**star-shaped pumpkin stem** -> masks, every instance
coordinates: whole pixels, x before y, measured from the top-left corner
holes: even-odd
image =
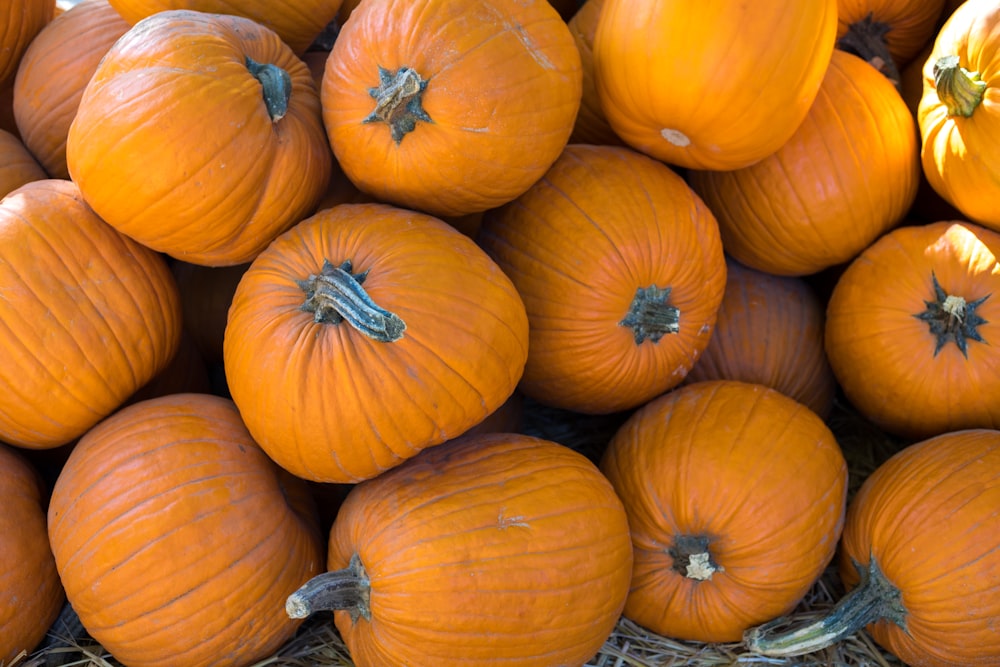
[[[962,296],[948,294],[941,286],[932,271],[932,281],[934,292],[934,299],[929,301],[925,300],[926,310],[920,313],[914,314],[916,318],[927,322],[931,333],[935,338],[934,356],[950,341],[954,342],[964,356],[968,358],[968,339],[985,343],[979,331],[979,326],[989,323],[977,313],[977,308],[992,295],[988,294],[972,301],[968,301]]]
[[[423,79],[416,70],[405,66],[393,71],[379,66],[378,70],[380,82],[378,86],[369,89],[369,94],[376,102],[375,109],[362,121],[366,123],[383,122],[389,126],[392,139],[399,145],[404,136],[415,129],[418,121],[433,122],[422,106],[422,95],[427,85],[427,80]]]
[[[637,345],[648,339],[654,343],[658,342],[664,334],[679,333],[680,310],[670,303],[671,286],[660,288],[654,285],[644,288],[638,288],[626,316],[620,321],[619,325],[631,328]]]

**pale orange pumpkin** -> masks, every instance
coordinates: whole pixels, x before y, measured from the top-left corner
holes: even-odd
[[[18,137],[0,128],[0,199],[10,192],[31,181],[46,179],[47,175],[31,153]]]
[[[55,3],[51,0],[8,0],[0,4],[0,24],[3,28],[0,32],[0,84],[5,83],[15,75],[21,58],[30,43],[44,26],[54,18]]]

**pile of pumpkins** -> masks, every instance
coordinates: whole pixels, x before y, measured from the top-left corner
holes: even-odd
[[[321,0],[167,1],[83,0],[64,10],[45,0],[0,3],[0,507],[0,665],[32,652],[67,601],[89,634],[127,667],[248,665],[274,654],[311,614],[330,612],[357,666],[581,666],[596,654],[622,615],[661,635],[699,642],[741,642],[760,656],[801,656],[866,627],[883,648],[914,667],[998,664],[1000,647],[1000,324],[1000,0],[786,0],[699,2],[668,0]],[[837,398],[905,444],[848,499],[848,464],[826,421]],[[622,415],[622,424],[596,461],[563,444],[522,433],[523,399],[576,415]],[[834,561],[849,592],[827,617],[804,625],[786,617]]]

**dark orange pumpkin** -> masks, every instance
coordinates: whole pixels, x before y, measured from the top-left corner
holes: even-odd
[[[246,18],[180,10],[162,12],[136,23],[107,53],[84,91],[66,141],[67,168],[89,204],[109,224],[147,246],[186,261],[210,265],[230,265],[248,262],[278,234],[312,212],[328,184],[332,157],[322,126],[318,94],[307,66],[270,30]]]
[[[344,172],[359,188],[379,200],[442,216],[458,216],[482,211],[504,204],[523,192],[549,168],[567,142],[581,99],[580,57],[566,23],[547,2],[512,0],[409,0],[405,2],[362,2],[341,29],[327,61],[322,86],[323,116],[330,143]]]
[[[5,83],[14,77],[23,54],[32,40],[54,16],[55,4],[52,0],[16,0],[0,3],[0,24],[3,28],[0,32],[0,84]]]
[[[322,541],[310,490],[305,483],[277,467],[252,440],[231,400],[200,394],[177,394],[129,405],[91,430],[77,443],[55,485],[49,508],[49,533],[55,560],[67,597],[87,631],[120,661],[133,667],[245,666],[271,654],[293,634],[299,624],[286,618],[282,606],[284,598],[322,569]]]
[[[47,175],[24,144],[14,134],[0,129],[0,199],[21,186],[32,181],[46,179]]]
[[[577,452],[552,442],[523,435],[497,434],[466,437],[429,449],[378,477],[355,486],[344,501],[329,537],[328,573],[318,577],[288,599],[288,612],[297,618],[324,609],[335,609],[336,624],[357,667],[399,665],[549,667],[553,665],[580,667],[598,651],[619,618],[628,588],[632,557],[627,521],[621,502],[594,464]],[[340,598],[328,607],[321,598],[332,592]]]
[[[820,418],[804,406],[774,390],[758,385],[733,381],[710,381],[684,386],[646,404],[624,423],[611,441],[600,464],[626,507],[634,550],[634,567],[624,615],[654,632],[671,637],[708,642],[739,640],[746,629],[792,610],[833,558],[844,520],[848,469],[836,439]]]
[[[593,46],[599,18],[605,0],[587,0],[567,23],[576,42],[581,58],[583,81],[581,104],[569,142],[604,145],[623,145],[622,141],[614,132],[608,122],[600,105],[600,100],[596,85]]]
[[[0,440],[28,448],[56,447],[74,440],[121,405],[132,394],[167,366],[177,347],[182,324],[178,290],[163,257],[109,227],[84,202],[75,184],[60,179],[29,182],[0,201],[0,294],[0,359]]]
[[[316,213],[276,239],[251,265],[237,286],[225,331],[224,363],[230,391],[254,437],[273,459],[295,474],[318,482],[353,482],[376,476],[426,448],[462,434],[502,405],[513,392],[523,372],[528,346],[528,321],[519,295],[505,274],[471,239],[432,216],[381,204],[343,204]]]
[[[178,261],[172,264],[171,269],[178,285],[185,328],[189,332],[196,347],[208,364],[222,363],[223,358],[223,344],[228,311],[238,284],[249,265],[244,264],[222,267],[210,267]]]

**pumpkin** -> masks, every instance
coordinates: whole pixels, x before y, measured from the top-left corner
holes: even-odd
[[[13,78],[17,70],[20,60],[31,41],[54,16],[55,4],[52,0],[19,0],[0,3],[0,25],[3,29],[0,33],[0,83],[4,83]]]
[[[593,49],[595,35],[604,0],[586,0],[567,23],[574,38],[581,57],[583,81],[581,104],[569,142],[604,145],[622,145],[622,140],[615,134],[604,115],[597,90],[594,71],[595,67]]]
[[[810,285],[800,278],[775,276],[746,267],[727,257],[726,268],[726,285],[713,333],[708,345],[685,379],[686,383],[725,379],[761,384],[773,388],[802,403],[823,418],[830,414],[836,390],[836,381],[827,359],[823,343],[825,305]]]
[[[971,429],[942,434],[905,448],[875,470],[863,483],[848,510],[839,561],[840,576],[850,592],[820,620],[810,624],[795,623],[796,619],[783,619],[749,631],[746,643],[754,652],[774,656],[794,656],[821,649],[865,627],[878,643],[912,667],[947,667],[997,664],[1000,660],[1000,637],[995,628],[1000,612],[1000,534],[995,517],[1000,499],[1000,432],[990,429]]]
[[[433,665],[441,667],[502,664],[517,667],[581,666],[597,652],[617,622],[628,588],[632,554],[625,511],[609,483],[585,456],[554,442],[517,434],[468,436],[424,451],[394,469],[352,488],[341,507],[329,536],[328,570],[288,597],[286,608],[295,619],[326,609],[334,609],[334,620],[357,667],[383,667],[387,665]]]
[[[626,506],[634,551],[632,580],[623,615],[653,632],[669,637],[706,642],[736,641],[750,627],[790,611],[808,591],[834,556],[844,519],[848,468],[833,434],[815,413],[775,390],[760,385],[720,379],[687,385],[654,399],[631,415],[612,438],[599,465]]]
[[[1000,195],[1000,160],[995,149],[997,134],[1000,130],[1000,116],[993,99],[1000,86],[1000,3],[996,0],[970,0],[957,8],[937,34],[932,51],[923,68],[923,92],[918,109],[918,120],[922,141],[922,164],[924,173],[933,189],[971,221],[1000,231],[1000,209],[994,203]]]
[[[773,154],[751,166],[731,171],[700,171],[690,174],[691,185],[717,217],[725,250],[738,261],[757,270],[779,275],[808,275],[851,260],[869,244],[901,221],[915,199],[919,178],[919,145],[915,121],[893,84],[859,58],[839,50],[834,53],[813,106],[791,138]]]
[[[0,350],[0,440],[26,448],[52,448],[74,440],[121,405],[132,394],[167,366],[179,343],[181,312],[177,287],[163,258],[108,226],[84,202],[75,183],[48,179],[25,184],[0,201],[0,295]]]
[[[380,474],[427,447],[458,436],[501,406],[512,394],[522,374],[527,355],[528,322],[523,303],[509,278],[472,240],[433,216],[383,204],[342,204],[316,213],[277,238],[249,267],[236,287],[224,335],[224,366],[229,389],[255,439],[275,461],[300,477],[323,482],[356,482]]]
[[[23,141],[51,177],[69,179],[66,163],[66,139],[85,87],[96,70],[100,60],[113,44],[130,26],[110,5],[107,0],[83,0],[42,29],[26,50],[19,66],[14,85],[13,114]]]
[[[221,363],[223,359],[223,343],[229,308],[238,284],[250,264],[216,267],[210,267],[178,261],[170,266],[178,286],[185,328],[190,333],[192,340],[207,364]]]
[[[547,2],[512,0],[411,0],[407,2],[377,1],[360,3],[342,27],[326,63],[321,92],[324,120],[330,145],[345,174],[357,187],[378,200],[440,216],[459,216],[483,211],[511,201],[541,177],[562,151],[571,132],[582,94],[581,59],[566,23]]]
[[[195,342],[194,337],[184,328],[177,350],[168,365],[127,400],[124,406],[144,400],[179,393],[212,393],[212,383],[208,367]]]
[[[0,199],[12,191],[29,182],[46,179],[47,175],[30,152],[16,135],[0,129]]]
[[[1000,426],[1000,404],[983,398],[1000,387],[1000,355],[997,351],[995,323],[1000,322],[1000,306],[995,295],[1000,294],[1000,234],[971,223],[943,221],[896,229],[877,241],[848,266],[835,285],[827,309],[825,343],[830,364],[847,398],[863,415],[885,431],[910,439],[931,437],[947,431],[977,427],[994,428]]]
[[[49,543],[46,524],[47,491],[33,466],[19,453],[9,446],[0,444],[0,504],[3,508],[0,518],[0,533],[4,536],[0,543],[0,592],[5,602],[0,608],[0,664],[10,665],[23,653],[29,652],[40,643],[63,606],[64,596]]]
[[[805,117],[817,93],[833,51],[837,20],[837,0],[788,3],[783,0],[700,2],[672,2],[668,0],[605,0],[593,43],[594,73],[602,109],[612,129],[629,145],[667,163],[689,168],[726,170],[745,167],[773,153],[788,140]]]
[[[510,204],[485,213],[478,241],[512,280],[524,302],[530,324],[528,357],[520,387],[525,395],[552,406],[585,413],[608,413],[633,408],[680,383],[708,344],[725,288],[725,262],[715,218],[679,175],[665,165],[626,147],[570,145],[543,178]]]
[[[68,170],[90,206],[112,226],[149,247],[186,261],[214,266],[247,263],[277,235],[312,212],[328,183],[332,158],[323,131],[317,91],[307,66],[271,31],[246,18],[173,9],[144,19],[127,31],[106,54],[85,89],[67,138],[66,155]]]
[[[87,632],[119,660],[131,667],[248,665],[275,652],[300,625],[286,617],[281,604],[285,597],[322,570],[322,541],[309,487],[276,466],[252,440],[231,400],[203,394],[176,394],[130,405],[93,428],[77,443],[54,487],[48,512],[49,533],[56,564],[68,598]]]

